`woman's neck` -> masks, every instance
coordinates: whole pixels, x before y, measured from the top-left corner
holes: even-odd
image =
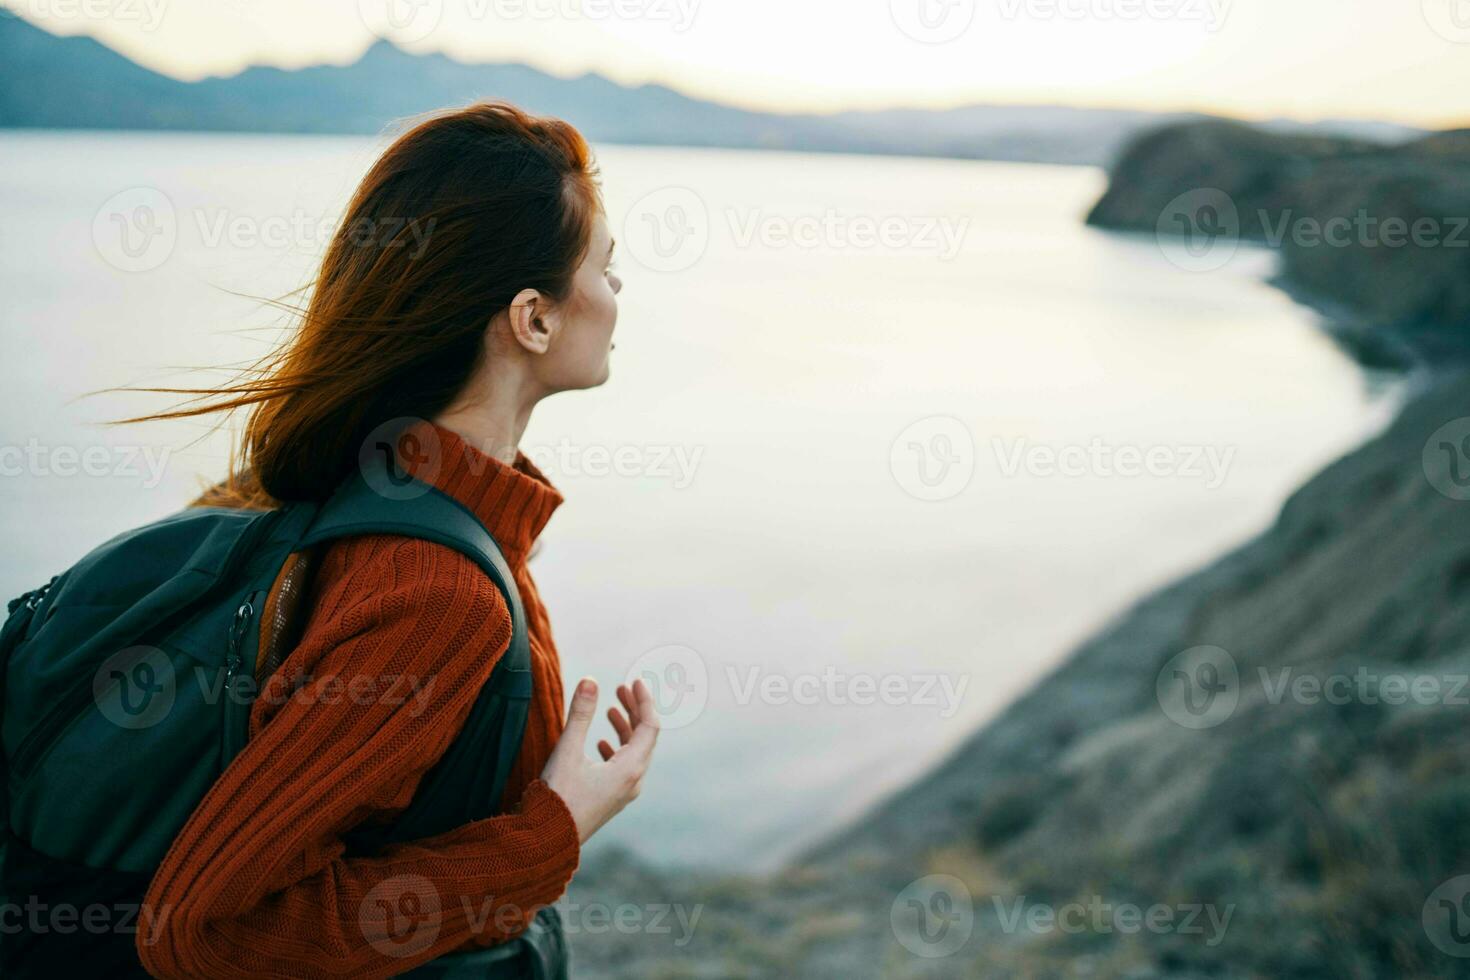
[[[508,373],[503,376],[482,379],[471,384],[470,388],[431,421],[459,435],[470,445],[508,465],[514,463],[519,445],[534,408],[544,393]]]

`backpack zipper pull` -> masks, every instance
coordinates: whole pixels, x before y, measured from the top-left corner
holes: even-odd
[[[253,605],[247,600],[237,608],[232,625],[228,644],[226,666],[226,684],[236,674],[242,665],[241,650],[246,630],[254,612]]]

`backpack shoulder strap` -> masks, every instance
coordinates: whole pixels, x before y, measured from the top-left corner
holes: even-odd
[[[303,548],[346,537],[376,534],[396,535],[426,540],[449,547],[475,561],[505,597],[513,620],[513,635],[504,661],[512,671],[530,671],[530,662],[525,613],[514,578],[494,538],[474,514],[457,501],[428,484],[417,481],[391,485],[393,497],[378,491],[360,471],[327,500],[299,544]]]
[[[389,843],[430,837],[497,813],[506,781],[521,746],[533,688],[525,610],[510,569],[492,535],[472,512],[431,485],[383,470],[367,473],[361,469],[324,503],[300,542],[300,549],[347,537],[375,534],[395,535],[431,541],[449,547],[475,561],[504,596],[512,617],[512,636],[507,650],[485,683],[458,737],[421,782],[411,805],[386,827],[360,828],[348,841],[358,851],[372,851]]]

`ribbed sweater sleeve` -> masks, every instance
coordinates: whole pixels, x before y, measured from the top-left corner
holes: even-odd
[[[522,932],[538,908],[560,898],[579,862],[578,831],[563,801],[539,779],[529,783],[515,810],[433,838],[393,846],[370,857],[345,857],[342,835],[368,818],[383,819],[407,806],[421,778],[442,755],[464,723],[482,685],[510,642],[511,622],[503,597],[476,566],[450,549],[422,541],[377,536],[339,543],[305,636],[279,672],[262,688],[252,713],[252,738],[188,820],[152,881],[146,900],[149,928],[139,927],[136,946],[145,969],[162,978],[389,977],[468,944],[491,945]]]

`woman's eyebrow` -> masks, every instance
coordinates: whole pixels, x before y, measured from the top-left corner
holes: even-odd
[[[616,239],[610,239],[609,246],[607,253],[607,259],[610,261],[613,255],[616,244]]]

